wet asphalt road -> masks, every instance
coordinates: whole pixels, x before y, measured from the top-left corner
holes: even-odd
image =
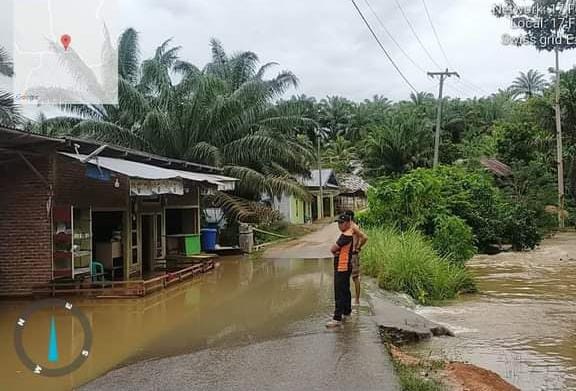
[[[215,324],[214,335],[208,338],[222,343],[209,343],[191,353],[139,362],[110,372],[80,388],[84,391],[125,390],[203,390],[375,390],[394,391],[399,389],[390,358],[380,341],[370,307],[365,300],[341,329],[327,330],[324,325],[333,309],[331,260],[301,261],[302,258],[326,257],[326,249],[338,233],[333,225],[299,241],[267,252],[264,257],[274,257],[274,260],[261,261],[260,269],[274,271],[266,273],[265,279],[253,278],[251,283],[245,285],[242,295],[229,299],[219,322],[215,322],[209,317],[204,317],[205,322]],[[189,344],[182,332],[193,335],[195,326],[188,323],[185,330],[175,330],[173,339],[162,339],[168,345]],[[258,276],[257,264],[250,273]],[[222,267],[225,272],[229,266],[223,261]],[[203,333],[209,332],[203,324]],[[215,307],[212,311],[223,311]],[[203,323],[203,317],[196,321]]]
[[[206,350],[193,354],[140,363],[114,371],[82,388],[86,391],[107,390],[200,390],[205,391],[228,390],[391,390],[399,390],[390,361],[372,326],[362,325],[364,321],[357,319],[349,322],[342,330],[331,332],[316,330],[310,333],[227,349]]]

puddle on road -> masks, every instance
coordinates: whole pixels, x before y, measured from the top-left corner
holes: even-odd
[[[219,268],[197,281],[192,281],[150,297],[137,300],[88,300],[75,298],[70,301],[87,315],[93,330],[94,340],[89,360],[77,371],[70,375],[59,378],[40,377],[25,369],[16,356],[13,345],[13,331],[17,318],[28,302],[0,302],[0,390],[69,390],[101,375],[115,367],[142,360],[188,353],[208,348],[256,342],[282,336],[324,331],[324,324],[332,308],[332,264],[330,260],[302,260],[254,261],[246,259],[224,259]],[[35,360],[46,363],[48,352],[49,329],[51,313],[44,311],[33,316],[26,328],[24,343],[29,355]],[[79,351],[83,338],[78,322],[58,311],[55,318],[59,333],[60,362],[68,362]]]
[[[576,390],[576,260],[570,257],[576,258],[576,234],[563,234],[552,240],[546,241],[538,251],[527,253],[507,253],[494,256],[483,256],[476,258],[468,265],[477,277],[481,294],[467,297],[444,307],[420,308],[419,312],[430,319],[448,326],[456,332],[456,338],[438,338],[408,349],[424,356],[430,354],[456,360],[465,361],[493,370],[509,381],[525,391],[540,390]]]

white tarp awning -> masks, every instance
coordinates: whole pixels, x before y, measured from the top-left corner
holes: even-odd
[[[99,167],[133,178],[149,180],[167,180],[182,179],[209,184],[215,186],[221,191],[225,191],[234,190],[237,179],[220,175],[215,175],[177,170],[158,167],[147,164],[122,159],[98,156],[85,163]],[[82,161],[87,158],[87,155],[60,152],[61,154],[77,160]]]
[[[130,178],[130,194],[136,196],[153,196],[167,194],[184,195],[184,187],[182,179],[172,179],[152,180],[148,180],[136,178]]]

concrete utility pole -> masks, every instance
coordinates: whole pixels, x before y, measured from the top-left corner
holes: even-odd
[[[561,115],[560,96],[560,79],[559,52],[558,48],[555,48],[555,86],[556,88],[555,105],[557,141],[557,160],[558,182],[558,216],[559,228],[565,228],[564,213],[565,189],[564,184],[563,148]]]
[[[322,171],[321,148],[321,139],[320,132],[318,132],[317,143],[318,143],[317,148],[318,169],[319,183],[319,197],[320,201],[319,201],[317,206],[318,210],[318,216],[319,220],[324,217],[323,190]]]
[[[433,78],[438,76],[440,77],[439,94],[438,101],[437,120],[435,137],[434,154],[434,162],[433,164],[436,168],[439,164],[439,149],[440,145],[441,123],[442,117],[443,95],[443,91],[444,81],[448,78],[452,76],[461,77],[457,72],[451,72],[447,69],[443,72],[428,72],[428,76]]]

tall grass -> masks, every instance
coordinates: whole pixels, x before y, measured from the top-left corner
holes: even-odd
[[[452,263],[449,259],[439,256],[433,248],[430,242],[420,233],[414,230],[402,232],[389,228],[375,228],[367,230],[369,241],[362,254],[362,268],[365,273],[378,279],[379,285],[382,289],[406,293],[422,304],[428,304],[453,298],[462,292],[469,292],[475,289],[473,279],[463,266]]]

